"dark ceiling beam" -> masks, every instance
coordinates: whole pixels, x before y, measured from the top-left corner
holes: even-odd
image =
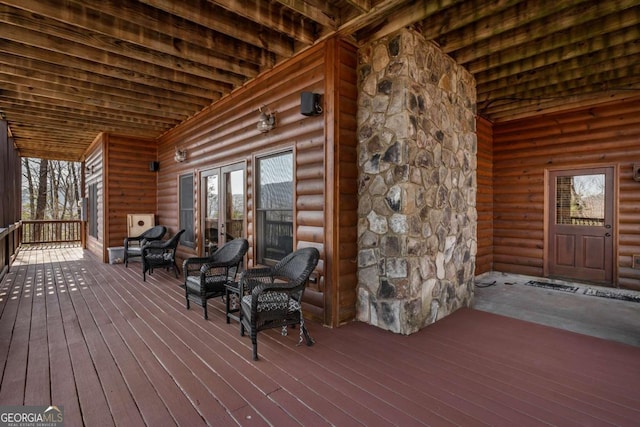
[[[536,100],[527,99],[515,100],[506,100],[501,104],[498,99],[486,110],[490,112],[492,120],[498,122],[503,122],[525,118],[544,113],[549,114],[560,111],[564,111],[585,106],[596,102],[621,100],[633,95],[632,91],[608,90],[600,91],[578,92],[562,97],[558,97]],[[479,105],[478,112],[482,114],[487,113]]]
[[[63,119],[74,121],[80,126],[84,123],[102,124],[107,125],[120,126],[124,128],[132,128],[158,130],[164,130],[178,123],[178,121],[174,120],[152,118],[138,114],[128,114],[124,115],[101,110],[87,110],[37,101],[21,100],[0,95],[0,101],[3,108],[13,108],[12,117],[25,117],[24,114],[31,114],[31,120],[35,114],[40,117]]]
[[[80,52],[72,56],[63,53],[50,50],[45,46],[20,45],[18,41],[13,42],[9,40],[13,32],[4,32],[7,28],[7,24],[0,24],[0,30],[5,38],[0,39],[0,51],[56,64],[64,64],[68,67],[78,68],[85,71],[118,79],[124,79],[139,83],[171,90],[176,84],[180,84],[196,88],[200,86],[201,95],[209,91],[214,93],[228,92],[233,86],[215,81],[193,76],[166,68],[152,65],[147,66],[143,71],[138,70],[134,61],[126,58],[115,58],[111,55],[102,54],[98,51],[87,52],[79,47]],[[43,35],[39,34],[38,39],[46,43],[43,39]]]
[[[476,79],[483,84],[527,72],[533,72],[537,69],[566,60],[583,56],[600,54],[611,57],[617,46],[626,45],[630,51],[625,51],[626,56],[640,50],[637,42],[640,38],[640,26],[634,25],[620,30],[586,39],[580,39],[571,44],[559,43],[552,42],[553,35],[544,43],[533,46],[521,45],[519,49],[528,52],[527,56],[521,56],[517,60],[509,62],[501,62],[500,56],[484,58],[467,65],[468,69],[476,75]],[[515,50],[505,55],[510,59],[514,58]],[[565,41],[567,37],[562,37]]]
[[[91,62],[68,58],[64,62],[65,56],[61,54],[53,54],[40,49],[27,46],[22,46],[10,41],[4,41],[0,39],[0,48],[4,54],[0,58],[0,64],[31,69],[37,71],[50,72],[67,78],[129,90],[145,95],[149,93],[180,94],[191,97],[210,99],[217,99],[223,91],[228,92],[232,86],[219,84],[215,85],[213,89],[204,87],[166,80],[152,78],[148,76],[139,75],[133,71],[129,73],[129,79],[124,75],[124,71],[110,67],[101,66]],[[48,58],[50,62],[43,60]]]
[[[188,104],[159,98],[152,96],[134,98],[130,96],[123,96],[122,91],[115,91],[109,88],[98,87],[94,86],[86,87],[71,86],[53,81],[42,80],[24,77],[13,74],[0,73],[0,80],[3,88],[8,90],[14,86],[28,88],[30,93],[45,93],[51,96],[55,94],[57,99],[75,100],[83,99],[88,101],[100,100],[101,104],[108,108],[116,108],[123,112],[140,112],[148,114],[156,114],[160,116],[168,113],[169,116],[183,117],[192,115],[194,111],[202,109],[206,104],[202,105]]]
[[[67,108],[73,111],[82,110],[81,117],[89,115],[94,112],[110,114],[114,121],[126,121],[126,117],[133,117],[143,120],[147,120],[169,124],[176,124],[182,120],[180,116],[169,117],[168,115],[157,116],[156,114],[148,114],[141,112],[124,112],[111,108],[106,108],[100,105],[96,105],[89,102],[83,102],[83,100],[63,99],[52,98],[50,94],[39,91],[33,92],[25,91],[17,92],[23,87],[15,86],[3,88],[0,99],[8,99],[12,102],[29,102],[52,105],[56,109],[62,109]],[[10,115],[7,119],[11,120]]]
[[[337,25],[334,19],[322,10],[311,5],[301,0],[276,0],[276,2],[289,8],[309,19],[313,22],[306,22],[292,19],[291,15],[282,13],[281,8],[275,9],[269,2],[257,1],[253,2],[233,0],[218,0],[209,2],[215,5],[255,23],[262,26],[285,34],[292,39],[304,44],[309,45],[314,43],[316,39],[315,32],[313,21],[322,26],[335,29]]]
[[[322,9],[302,0],[275,0],[281,5],[286,7],[318,24],[322,27],[324,27],[331,31],[335,30],[337,27],[339,22],[340,16],[336,16],[336,11],[330,10],[329,6],[326,2],[323,9]],[[224,3],[230,2],[228,0]]]
[[[0,31],[5,39],[28,42],[29,45],[70,56],[129,69],[135,69],[157,75],[164,74],[160,68],[184,74],[188,78],[197,78],[213,80],[237,86],[242,84],[248,76],[257,75],[257,68],[241,68],[235,73],[226,72],[204,64],[187,61],[175,61],[177,58],[136,46],[119,43],[114,39],[109,43],[97,43],[98,39],[84,32],[71,34],[71,31],[64,32],[50,26],[43,33],[43,24],[31,26],[17,19],[12,22],[2,21],[3,15],[0,14]]]
[[[514,86],[519,91],[535,89],[543,86],[555,84],[563,81],[572,82],[593,75],[603,76],[607,73],[613,72],[617,74],[622,73],[629,75],[630,71],[636,64],[640,64],[640,48],[634,43],[629,43],[613,47],[611,56],[603,52],[599,52],[570,58],[566,60],[548,64],[541,67],[516,74],[500,79],[482,83],[477,92],[478,99],[486,99],[490,97],[502,98],[514,92]]]
[[[174,67],[186,71],[200,63],[219,70],[242,75],[257,75],[260,66],[249,62],[242,64],[238,56],[233,57],[215,50],[184,42],[179,42],[173,37],[118,18],[106,15],[104,11],[99,11],[87,8],[93,1],[85,1],[80,5],[67,0],[65,8],[60,7],[60,3],[53,0],[9,0],[12,6],[0,5],[0,19],[5,22],[20,26],[34,31],[38,31],[111,52],[164,66],[171,59]],[[165,19],[159,24],[164,28],[176,27],[174,20]],[[95,20],[96,15],[105,16],[101,19]],[[16,6],[22,10],[17,11]]]
[[[517,3],[512,7],[502,10],[496,14],[486,16],[454,31],[448,32],[436,37],[435,40],[445,53],[454,54],[457,61],[463,64],[469,61],[466,56],[473,51],[469,46],[480,46],[484,47],[486,43],[496,41],[509,41],[513,44],[518,44],[535,38],[541,34],[547,34],[562,28],[564,24],[556,22],[555,17],[565,11],[572,11],[571,6],[590,0],[561,0],[545,3],[544,6],[534,0]],[[544,33],[535,32],[533,28],[547,24],[549,31]],[[544,19],[553,15],[554,20]],[[495,49],[501,49],[500,44]]]
[[[370,10],[372,6],[372,1],[370,0],[346,0],[346,3],[357,9],[359,13],[368,13]]]
[[[548,49],[546,41],[540,42],[540,39],[559,38],[558,42],[564,45],[581,41],[591,37],[596,33],[600,34],[637,24],[637,16],[633,12],[626,14],[617,13],[610,15],[612,11],[610,4],[618,1],[625,4],[619,6],[625,8],[633,4],[637,4],[637,0],[613,0],[604,2],[590,2],[582,8],[581,13],[576,15],[576,9],[565,9],[555,14],[553,19],[539,19],[527,25],[517,26],[516,22],[502,23],[492,18],[486,25],[502,26],[495,29],[496,35],[490,38],[479,37],[472,31],[459,31],[456,38],[470,37],[477,41],[471,43],[467,40],[465,48],[460,42],[442,45],[443,50],[452,55],[458,63],[465,64],[483,58],[495,58],[499,55],[503,57],[503,61],[507,62],[523,54],[533,55],[538,53],[540,49]],[[536,44],[540,47],[534,52],[521,50],[523,44],[532,49]],[[509,58],[503,51],[513,52],[513,56]],[[536,15],[542,17],[545,13],[540,13]]]
[[[471,1],[459,2],[430,15],[420,22],[417,26],[424,37],[429,40],[435,40],[443,34],[448,34],[467,26],[473,25],[474,22],[488,18],[493,15],[501,13],[508,9],[513,8],[525,0],[479,0]]]
[[[163,96],[167,91],[160,91],[156,93],[150,91],[143,94],[138,91],[132,91],[107,85],[95,84],[91,82],[72,79],[65,76],[51,73],[40,72],[36,70],[21,68],[0,63],[0,75],[5,82],[20,84],[31,87],[56,88],[54,89],[73,93],[84,92],[98,96],[102,94],[108,94],[108,96],[120,99],[124,102],[137,105],[162,106],[170,104],[176,108],[189,112],[200,109],[210,104],[210,100],[203,98],[191,97],[167,96]]]
[[[232,19],[231,15],[225,15],[220,8],[219,13],[212,13],[213,5],[204,0],[191,0],[187,2],[168,0],[138,0],[141,2],[171,14],[177,15],[185,19],[231,37],[236,40],[250,44],[274,53],[279,56],[288,58],[294,55],[293,40],[287,36],[267,28],[256,28],[255,24],[247,20]]]

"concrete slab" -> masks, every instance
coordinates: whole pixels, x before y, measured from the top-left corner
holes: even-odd
[[[496,272],[491,272],[477,276],[474,300],[472,308],[528,321],[636,346],[640,346],[640,303],[584,294],[596,290],[621,293],[640,298],[640,292],[593,286],[588,284],[547,279],[536,277]],[[574,293],[524,285],[530,281],[536,281],[566,285],[572,285],[578,288]]]

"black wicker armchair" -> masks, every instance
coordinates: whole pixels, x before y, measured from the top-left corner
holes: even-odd
[[[167,228],[164,226],[158,225],[147,230],[138,236],[128,237],[124,239],[124,261],[125,267],[128,267],[128,262],[129,258],[140,257],[142,246],[148,242],[162,239],[167,232]]]
[[[205,319],[208,319],[207,303],[208,299],[225,295],[225,285],[234,280],[244,257],[248,250],[248,240],[240,238],[229,241],[219,248],[210,257],[194,257],[186,259],[183,263],[184,281],[186,304],[186,308],[190,309],[190,301],[203,307]]]
[[[241,297],[240,312],[240,321],[241,335],[244,335],[245,329],[249,330],[253,347],[253,359],[258,361],[257,344],[257,333],[262,330],[281,327],[283,336],[287,333],[286,327],[300,324],[300,343],[305,340],[307,345],[311,346],[314,342],[310,336],[304,324],[301,303],[308,279],[318,263],[319,253],[317,249],[310,247],[306,247],[295,251],[287,255],[274,266],[270,268],[257,268],[245,270],[242,274],[239,285],[239,293]]]
[[[151,274],[155,268],[162,268],[173,269],[176,278],[178,277],[179,271],[175,260],[177,247],[180,241],[180,237],[186,230],[181,230],[168,240],[164,241],[154,241],[146,243],[141,250],[143,280],[146,281],[146,274],[147,270]]]

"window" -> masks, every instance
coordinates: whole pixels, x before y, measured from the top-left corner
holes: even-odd
[[[257,231],[256,237],[257,263],[272,264],[281,259],[293,250],[293,153],[287,152],[257,159],[257,194],[256,221]]]
[[[182,245],[190,247],[195,247],[194,218],[194,183],[192,174],[187,174],[179,177],[179,227],[186,230],[181,237],[180,242]]]
[[[89,185],[89,193],[88,202],[89,208],[88,217],[89,235],[96,238],[98,237],[98,184],[94,183]]]
[[[563,225],[598,226],[603,226],[605,222],[605,174],[558,176],[556,179],[556,224]]]

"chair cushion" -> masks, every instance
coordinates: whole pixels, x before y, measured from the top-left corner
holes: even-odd
[[[295,300],[288,297],[288,295],[280,292],[266,292],[259,295],[257,310],[258,312],[280,310],[288,308],[288,312],[300,311],[300,304]],[[247,308],[251,308],[252,297],[251,295],[247,295],[242,298],[242,304],[247,306]]]
[[[208,294],[222,294],[225,289],[224,285],[226,284],[226,276],[207,276],[205,279],[205,287],[204,292],[205,296]],[[188,276],[186,280],[187,292],[195,294],[203,294],[200,280],[200,276]]]

